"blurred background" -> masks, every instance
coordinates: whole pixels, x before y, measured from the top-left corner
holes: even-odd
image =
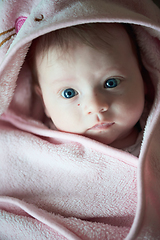
[[[160,0],[154,0],[152,1],[160,7]]]

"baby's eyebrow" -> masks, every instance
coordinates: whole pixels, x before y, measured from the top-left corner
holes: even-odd
[[[58,84],[56,85],[60,84],[65,83],[70,83],[71,82],[71,78],[68,78],[66,79],[62,77],[60,78],[52,79],[51,82],[51,84]]]

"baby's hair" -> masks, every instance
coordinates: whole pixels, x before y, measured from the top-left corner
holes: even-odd
[[[73,47],[77,42],[80,42],[85,44],[91,47],[96,49],[98,45],[102,49],[103,49],[108,45],[109,45],[106,41],[106,39],[110,38],[114,38],[108,33],[107,28],[107,23],[88,23],[90,24],[85,24],[73,26],[61,29],[56,30],[48,33],[37,38],[32,41],[32,44],[28,53],[27,58],[32,74],[33,84],[35,85],[39,85],[37,75],[36,56],[38,55],[42,55],[42,59],[50,49],[56,47],[62,51],[62,53],[67,52],[69,48]],[[126,24],[120,24],[123,25],[129,36],[131,41],[132,47],[137,56],[138,59],[140,59],[139,54],[137,48],[135,37],[132,29],[130,25]]]

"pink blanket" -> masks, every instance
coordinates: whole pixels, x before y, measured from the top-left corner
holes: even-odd
[[[149,240],[160,239],[160,109],[160,9],[150,0],[66,0],[9,0],[0,2],[1,15],[0,22],[0,150],[0,240],[58,239],[63,240],[69,239],[98,240],[145,239]],[[50,31],[68,26],[89,22],[111,22],[130,23],[135,31],[143,63],[149,74],[155,89],[155,100],[149,116],[146,123],[143,141],[139,158],[134,157],[130,154],[84,137],[72,134],[60,132],[48,129],[42,122],[44,115],[41,104],[31,90],[31,75],[27,66],[24,62],[28,49],[33,39]]]

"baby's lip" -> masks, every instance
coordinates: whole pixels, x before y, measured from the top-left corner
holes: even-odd
[[[99,123],[88,129],[91,130],[98,130],[96,131],[100,130],[104,130],[107,129],[113,125],[114,124],[116,123],[113,122],[101,122],[103,123]]]

